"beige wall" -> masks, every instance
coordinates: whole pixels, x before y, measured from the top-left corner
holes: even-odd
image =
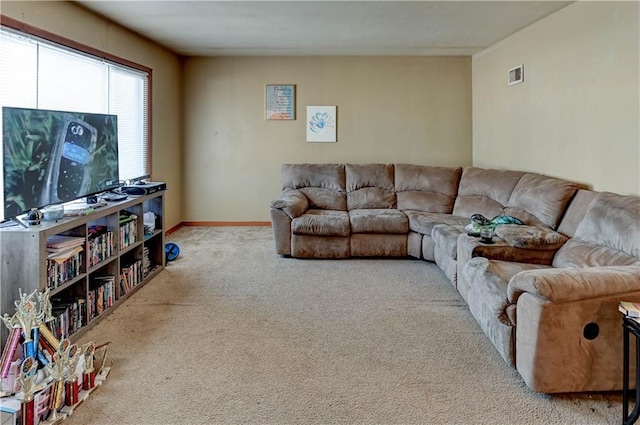
[[[435,165],[471,165],[477,166],[529,170],[582,182],[596,189],[640,194],[639,65],[638,2],[577,2],[472,57],[378,57],[186,58],[183,75],[180,59],[172,53],[90,13],[70,2],[2,2],[1,14],[153,68],[153,178],[168,182],[166,226],[171,227],[183,221],[269,221],[268,203],[280,191],[279,166],[286,162],[405,162]],[[270,83],[297,83],[297,121],[264,121],[264,85]],[[306,105],[338,105],[338,143],[305,143]],[[506,83],[506,69],[524,62],[526,83],[509,87]]]
[[[577,2],[489,48],[473,57],[473,163],[477,166],[535,171],[584,183],[596,190],[605,190],[628,194],[640,194],[639,65],[639,10],[637,2]],[[507,70],[520,64],[525,66],[525,83],[507,86]]]
[[[170,228],[182,222],[182,182],[181,113],[182,93],[181,89],[182,67],[179,57],[167,50],[160,47],[69,2],[36,2],[32,1],[14,2],[3,1],[0,12],[4,15],[41,29],[145,66],[152,69],[152,104],[153,120],[152,133],[153,137],[152,178],[159,181],[166,181],[169,189],[166,199],[166,227]]]
[[[471,59],[467,57],[327,57],[237,58],[187,58],[184,66],[185,126],[185,221],[269,221],[269,202],[280,193],[280,164],[285,163],[320,162],[385,163],[401,162],[435,165],[471,165]],[[338,143],[306,143],[306,105],[338,105]],[[297,85],[297,119],[293,121],[265,121],[264,98],[265,84],[288,83]]]

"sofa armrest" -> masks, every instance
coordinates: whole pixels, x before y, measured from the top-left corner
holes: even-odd
[[[506,224],[497,226],[495,230],[495,235],[502,239],[509,245],[517,248],[543,250],[551,250],[556,251],[567,242],[568,237],[550,229],[540,227],[524,225],[514,225]]]
[[[544,298],[552,302],[566,302],[591,299],[601,297],[627,293],[640,290],[640,267],[634,266],[613,266],[609,267],[569,268],[565,269],[561,268],[523,271],[517,274],[510,281],[508,287],[508,298],[511,303],[516,303],[521,294],[525,292]]]
[[[301,215],[308,209],[309,205],[307,197],[300,191],[296,189],[291,189],[287,188],[274,200],[270,204],[270,209],[281,209],[292,219]]]
[[[472,257],[483,257],[488,259],[522,263],[551,265],[556,251],[545,249],[536,249],[515,247],[508,244],[503,240],[495,236],[492,244],[485,244],[481,242],[479,238],[463,233],[458,237],[457,244],[457,259],[460,267],[463,267]]]

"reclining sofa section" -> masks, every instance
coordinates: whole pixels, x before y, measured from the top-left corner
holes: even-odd
[[[622,389],[622,332],[617,304],[620,300],[640,301],[640,198],[578,189],[577,184],[533,173],[465,167],[437,167],[406,164],[283,164],[281,171],[283,192],[269,204],[277,254],[299,258],[412,257],[435,262],[461,294],[480,326],[505,360],[518,370],[529,387],[540,392],[597,391]],[[491,219],[499,214],[519,218],[525,225],[502,225],[496,228],[495,244],[483,244],[463,230],[474,213]]]

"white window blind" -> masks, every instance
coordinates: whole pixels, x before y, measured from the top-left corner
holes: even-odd
[[[37,107],[41,109],[47,109],[77,112],[98,113],[110,113],[107,106],[108,86],[107,74],[108,70],[104,62],[69,51],[41,44],[39,48],[38,63],[38,92]]]
[[[114,114],[118,116],[118,138],[119,174],[120,180],[130,180],[149,176],[148,161],[149,146],[148,133],[148,86],[149,75],[145,72],[112,62],[35,37],[23,34],[5,27],[0,27],[0,106],[33,108],[80,112]],[[4,203],[3,194],[0,190],[0,202]],[[2,173],[0,173],[0,189],[2,186]],[[0,143],[0,156],[3,149]]]
[[[30,39],[12,34],[4,31],[0,31],[0,103],[4,106],[8,106],[9,101],[14,107],[33,107],[37,102],[37,76],[38,54],[38,45]]]
[[[147,126],[140,126],[139,122],[146,122],[147,110],[147,81],[146,76],[138,72],[121,68],[109,66],[109,103],[108,108],[111,114],[118,114],[118,123],[119,171],[121,179],[132,179],[148,174],[147,166],[148,144],[138,142],[142,140],[147,140]],[[140,164],[144,164],[144,168],[140,169]]]

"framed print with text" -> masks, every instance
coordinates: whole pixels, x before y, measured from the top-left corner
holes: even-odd
[[[296,109],[295,102],[295,94],[296,88],[295,84],[267,84],[265,94],[265,120],[295,120],[295,113]]]

